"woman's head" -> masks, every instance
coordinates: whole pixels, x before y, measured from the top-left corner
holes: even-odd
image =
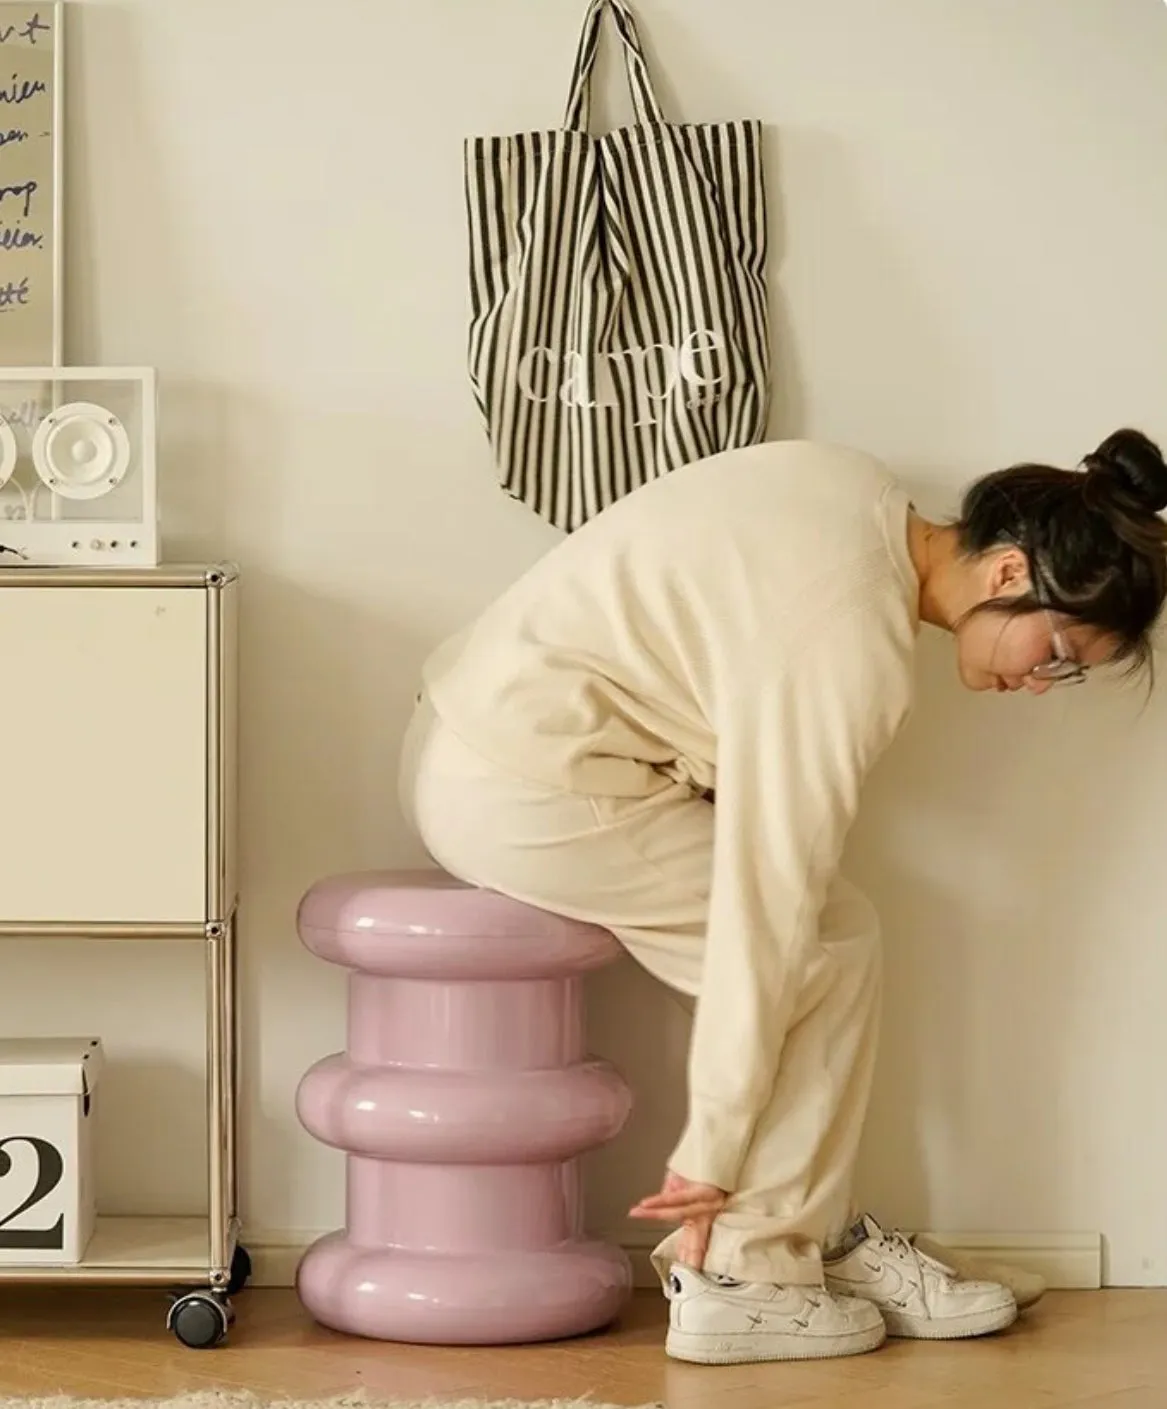
[[[972,580],[972,604],[954,624],[962,680],[972,689],[1045,689],[1060,679],[1080,676],[1074,668],[1121,661],[1136,668],[1151,663],[1151,632],[1167,598],[1167,527],[1158,512],[1167,507],[1167,466],[1157,446],[1137,430],[1119,430],[1110,436],[1074,472],[1038,464],[1021,464],[986,475],[968,488],[955,529],[958,558]]]

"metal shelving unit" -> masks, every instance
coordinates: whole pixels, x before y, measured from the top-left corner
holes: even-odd
[[[30,818],[28,855],[9,856],[5,872],[20,877],[9,913],[0,916],[0,937],[43,940],[184,940],[205,945],[206,1115],[208,1211],[204,1218],[102,1217],[80,1264],[63,1266],[0,1265],[1,1282],[164,1285],[174,1289],[166,1323],[184,1345],[206,1349],[224,1340],[233,1317],[231,1297],[250,1277],[250,1258],[239,1242],[237,1120],[239,1086],[236,840],[237,570],[228,564],[132,569],[0,568],[0,657],[6,661],[6,714],[23,705],[51,713],[57,699],[103,699],[99,725],[49,738],[55,778],[36,775],[44,754],[24,765],[28,775],[14,791],[34,812],[41,797],[46,819],[63,796],[75,799],[108,837],[74,870],[51,869],[34,850],[38,818]]]

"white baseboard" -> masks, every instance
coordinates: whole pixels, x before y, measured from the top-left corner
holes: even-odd
[[[956,1254],[986,1261],[1006,1263],[1037,1274],[1043,1278],[1050,1289],[1061,1290],[1100,1289],[1103,1285],[1103,1252],[1101,1235],[1092,1233],[1037,1232],[1033,1233],[974,1233],[934,1232],[927,1235]]]
[[[957,1254],[1006,1263],[1041,1275],[1050,1289],[1096,1289],[1102,1286],[1102,1252],[1100,1235],[1084,1233],[958,1233],[936,1232],[928,1236]],[[254,1266],[252,1284],[261,1287],[293,1287],[296,1269],[303,1252],[321,1234],[257,1229],[244,1234],[243,1241],[252,1255]],[[635,1229],[616,1234],[632,1260],[635,1285],[639,1288],[656,1288],[659,1284],[649,1258],[657,1237]]]
[[[251,1254],[253,1269],[250,1285],[265,1288],[289,1288],[295,1286],[296,1270],[303,1254],[316,1238],[315,1234],[256,1229],[244,1231],[240,1239]]]

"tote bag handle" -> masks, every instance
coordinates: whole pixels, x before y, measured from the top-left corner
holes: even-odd
[[[626,69],[638,124],[663,123],[663,112],[653,86],[632,13],[625,0],[593,0],[585,17],[575,64],[571,91],[563,124],[568,130],[587,131],[590,119],[591,80],[598,48],[600,30],[605,10],[610,8],[622,43]]]

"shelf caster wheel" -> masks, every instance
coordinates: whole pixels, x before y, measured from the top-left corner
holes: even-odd
[[[230,1302],[207,1291],[197,1291],[176,1297],[167,1315],[167,1326],[181,1343],[191,1349],[212,1349],[223,1342],[234,1319]]]
[[[247,1284],[252,1275],[253,1267],[251,1257],[247,1249],[241,1246],[237,1246],[233,1254],[228,1291],[228,1296],[233,1296],[242,1290]]]

